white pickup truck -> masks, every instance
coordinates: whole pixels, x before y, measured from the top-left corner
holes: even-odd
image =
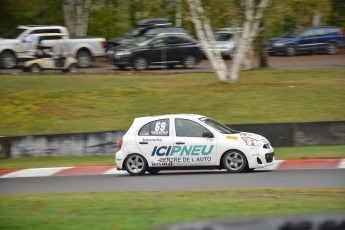
[[[79,67],[87,67],[91,65],[92,60],[94,57],[105,56],[106,41],[104,38],[98,37],[85,36],[81,37],[68,37],[69,33],[66,27],[60,26],[35,26],[32,25],[28,26],[19,26],[15,29],[0,38],[0,68],[12,68],[16,67],[18,63],[24,59],[27,55],[27,49],[26,38],[30,35],[44,33],[60,33],[65,34],[64,39],[66,39],[66,43],[68,44],[70,54],[78,60]]]

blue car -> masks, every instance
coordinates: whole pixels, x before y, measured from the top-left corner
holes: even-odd
[[[316,52],[322,50],[329,54],[333,54],[337,53],[337,49],[345,45],[345,37],[344,30],[338,27],[332,26],[318,26],[316,27],[309,27],[299,31],[295,31],[287,33],[278,38],[271,39],[268,43],[268,50],[269,54],[284,53],[289,56],[293,56],[297,54],[297,52],[301,51]]]

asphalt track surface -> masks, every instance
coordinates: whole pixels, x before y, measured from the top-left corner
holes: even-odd
[[[0,194],[50,193],[53,192],[59,193],[70,192],[95,192],[126,191],[170,191],[205,190],[239,188],[345,188],[345,169],[325,169],[321,170],[289,170],[267,171],[257,171],[245,173],[234,174],[230,174],[223,171],[181,172],[176,172],[162,173],[155,175],[131,176],[127,174],[104,175],[90,176],[35,177],[21,178],[4,178],[0,179]]]

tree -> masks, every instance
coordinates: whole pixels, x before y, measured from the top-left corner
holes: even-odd
[[[64,0],[63,6],[64,14],[64,19],[66,27],[69,29],[69,33],[74,36],[84,36],[87,34],[89,17],[89,13],[91,4],[91,0]]]
[[[204,11],[201,5],[200,0],[188,0],[188,1],[190,7],[190,11],[193,23],[194,23],[197,35],[201,43],[203,49],[214,70],[220,81],[225,82],[228,80],[227,74],[227,68],[219,52],[215,47],[215,41],[209,19],[205,16]]]
[[[245,20],[243,26],[243,30],[239,44],[234,57],[233,63],[229,72],[219,52],[215,46],[215,41],[209,19],[206,16],[199,0],[188,0],[188,1],[193,22],[195,26],[196,32],[204,51],[220,81],[225,82],[229,81],[234,82],[238,80],[238,74],[243,63],[249,69],[251,65],[250,58],[253,53],[252,45],[253,41],[259,30],[260,21],[262,20],[264,10],[268,4],[268,0],[260,0],[260,2],[255,8],[254,0],[246,0],[245,5]]]

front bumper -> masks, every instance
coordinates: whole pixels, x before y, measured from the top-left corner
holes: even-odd
[[[251,168],[261,168],[270,166],[274,165],[275,157],[275,153],[273,148],[266,149],[264,148],[252,148],[250,151],[249,157],[247,157],[248,163],[248,167]]]

